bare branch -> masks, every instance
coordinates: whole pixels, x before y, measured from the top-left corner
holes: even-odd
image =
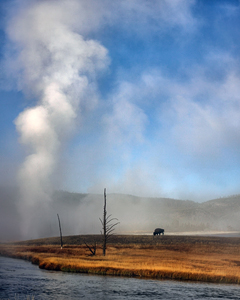
[[[114,237],[114,233],[110,233],[112,234],[107,235],[107,238],[106,236],[107,242],[113,235]]]
[[[106,230],[107,232],[120,223],[121,222],[118,222],[110,226],[108,226]]]
[[[91,253],[91,254],[88,255],[90,256],[94,256],[96,253],[96,242],[95,240],[95,244],[91,247],[84,241],[85,244]]]
[[[119,221],[118,220],[117,218],[113,218],[109,220],[105,223],[107,224],[115,220]]]
[[[106,217],[106,222],[112,215],[112,214]]]
[[[116,229],[114,228],[113,228],[107,232],[107,236],[108,235]]]

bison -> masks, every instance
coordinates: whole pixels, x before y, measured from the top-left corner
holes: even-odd
[[[153,233],[154,237],[156,235],[162,235],[160,234],[164,235],[164,229],[160,228],[156,228]]]

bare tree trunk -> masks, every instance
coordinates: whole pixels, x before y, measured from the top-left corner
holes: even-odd
[[[62,237],[61,225],[59,215],[57,214],[59,224],[60,236],[61,250],[63,246]]]
[[[103,256],[105,256],[106,252],[107,237],[106,228],[106,217],[107,213],[106,208],[106,188],[104,188],[104,203],[103,218]]]

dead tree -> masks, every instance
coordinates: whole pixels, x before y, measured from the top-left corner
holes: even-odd
[[[61,250],[63,246],[62,236],[61,225],[59,215],[57,214],[59,224],[60,236]]]
[[[93,246],[89,246],[84,240],[84,242],[86,246],[90,252],[91,253],[87,256],[95,256],[96,254],[96,250],[97,246],[96,245],[96,241],[95,241]]]
[[[105,257],[106,251],[106,246],[109,239],[113,234],[114,229],[115,231],[115,226],[121,222],[111,223],[114,221],[119,219],[115,218],[111,218],[111,215],[107,216],[106,201],[106,188],[104,188],[104,202],[103,215],[103,219],[99,218],[102,225],[102,228],[103,232],[101,231],[102,236],[103,234],[103,254]]]

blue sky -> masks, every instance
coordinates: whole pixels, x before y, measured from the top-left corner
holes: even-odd
[[[29,177],[22,174],[27,168],[26,162],[41,148],[49,163],[37,161],[47,169],[39,167],[34,184],[44,190],[47,184],[54,188],[72,191],[101,193],[105,186],[109,192],[117,192],[142,196],[155,196],[203,201],[222,196],[240,193],[240,41],[239,37],[240,19],[240,1],[190,1],[184,0],[164,1],[125,0],[113,2],[109,0],[95,1],[76,0],[70,1],[8,1],[0,1],[1,31],[0,54],[1,58],[0,107],[1,114],[0,149],[0,175],[1,185],[20,184]],[[37,133],[29,134],[28,130],[36,125],[35,118],[30,118],[27,130],[23,112],[27,112],[36,107],[47,108],[43,95],[50,97],[57,89],[52,85],[56,83],[60,85],[59,97],[66,97],[74,110],[69,118],[63,120],[65,114],[53,116],[49,135],[39,137]],[[72,63],[78,75],[66,78],[69,70],[63,68]],[[64,48],[69,42],[84,47],[75,51]],[[61,63],[53,65],[53,58],[56,54],[61,55]],[[57,31],[56,43],[52,46],[55,35],[50,35],[51,30]],[[81,84],[86,78],[87,84]],[[41,121],[39,126],[46,126]]]

